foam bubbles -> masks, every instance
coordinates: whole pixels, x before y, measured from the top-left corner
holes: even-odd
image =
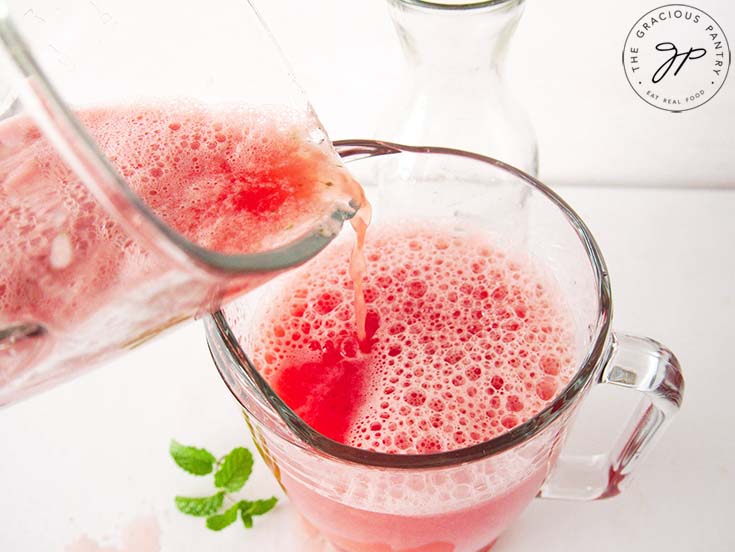
[[[195,104],[177,103],[110,110],[87,110],[79,115],[110,159],[149,206],[171,226],[201,246],[225,253],[244,253],[263,250],[283,244],[305,230],[314,219],[331,211],[333,204],[351,199],[347,174],[335,163],[334,154],[324,146],[309,140],[314,121],[305,115],[289,111],[242,108],[212,108]]]
[[[301,403],[300,416],[327,434],[314,420],[331,410],[334,397],[346,391],[340,387],[325,385],[319,374],[331,363],[340,363],[353,373],[351,384],[357,400],[351,405],[344,433],[328,435],[356,447],[392,453],[428,453],[465,447],[496,437],[535,415],[566,385],[573,372],[573,321],[555,286],[526,260],[475,236],[460,235],[451,229],[404,225],[370,228],[366,245],[368,272],[364,285],[371,291],[367,310],[373,321],[372,333],[363,342],[357,342],[351,308],[349,278],[341,268],[347,263],[349,243],[335,244],[283,283],[282,293],[271,299],[256,331],[254,359],[279,393],[292,366],[310,366],[310,385],[300,387],[299,396],[283,397]],[[310,324],[310,347],[301,350],[286,338],[305,321]],[[291,292],[298,282],[299,297]],[[276,361],[264,363],[265,354]]]

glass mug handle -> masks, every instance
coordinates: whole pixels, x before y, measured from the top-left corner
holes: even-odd
[[[538,497],[571,500],[594,500],[612,497],[620,493],[636,465],[662,433],[680,407],[684,389],[684,382],[678,360],[671,351],[652,339],[617,333],[612,334],[612,353],[596,383],[613,385],[640,392],[644,395],[631,420],[610,453],[584,456],[570,456],[562,454],[539,492]]]

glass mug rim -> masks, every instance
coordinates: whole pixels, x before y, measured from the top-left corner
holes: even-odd
[[[209,274],[231,275],[272,272],[302,263],[314,256],[333,240],[337,233],[325,231],[336,223],[340,226],[355,213],[338,208],[326,215],[302,235],[279,247],[262,252],[243,254],[227,254],[208,249],[193,242],[168,225],[143,202],[105,156],[48,77],[11,17],[7,5],[1,4],[0,9],[0,48],[7,57],[15,74],[6,76],[15,85],[13,101],[20,99],[32,119],[41,129],[57,151],[104,209],[125,231],[171,259],[191,269],[197,269]],[[254,6],[248,1],[248,6],[277,48],[275,40]],[[304,96],[304,102],[317,124],[320,124]],[[294,87],[301,94],[301,88]]]
[[[366,450],[339,443],[315,431],[284,403],[260,374],[240,346],[234,333],[221,309],[209,316],[211,323],[207,324],[208,344],[211,350],[210,335],[214,334],[226,347],[229,358],[245,378],[255,385],[268,404],[301,442],[291,442],[303,448],[305,444],[326,456],[348,463],[395,469],[443,468],[496,455],[530,439],[550,425],[575,404],[582,391],[590,385],[597,369],[610,354],[609,339],[612,315],[611,291],[607,267],[598,245],[582,219],[563,199],[547,186],[531,176],[505,163],[487,156],[451,148],[410,146],[374,140],[342,140],[334,142],[335,148],[347,162],[378,156],[404,153],[417,154],[452,155],[485,163],[516,177],[518,181],[540,193],[560,210],[574,230],[584,249],[594,274],[599,307],[592,339],[585,357],[567,386],[543,409],[527,421],[494,438],[475,445],[449,451],[429,454],[391,454]],[[215,364],[221,377],[232,394],[244,409],[250,412],[224,374],[228,368],[215,360]]]

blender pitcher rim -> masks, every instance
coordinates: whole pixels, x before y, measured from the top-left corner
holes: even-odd
[[[581,242],[594,273],[599,307],[593,337],[585,357],[567,386],[543,409],[527,421],[492,439],[467,447],[444,452],[425,454],[391,454],[361,449],[337,442],[317,432],[309,426],[284,403],[260,374],[242,349],[221,309],[208,317],[206,328],[207,339],[212,354],[212,341],[216,339],[225,346],[229,358],[237,368],[240,376],[247,378],[292,433],[287,439],[301,448],[308,446],[326,456],[346,462],[379,467],[400,469],[439,468],[484,458],[503,452],[531,438],[547,427],[576,402],[582,391],[590,386],[599,366],[604,365],[613,350],[610,344],[612,309],[610,284],[607,268],[600,249],[586,225],[573,209],[550,188],[533,177],[507,164],[487,156],[450,148],[409,146],[376,140],[341,140],[333,143],[339,154],[357,156],[356,160],[377,156],[401,153],[455,155],[487,163],[517,177],[527,185],[541,193],[561,211]],[[242,407],[248,410],[224,375],[225,366],[215,360],[215,364],[225,384]]]
[[[352,212],[338,208],[323,217],[305,233],[283,245],[267,251],[244,254],[226,254],[200,246],[168,225],[146,205],[111,164],[48,78],[20,32],[15,25],[4,2],[0,2],[0,44],[15,74],[8,77],[16,83],[16,97],[22,101],[31,119],[39,126],[46,137],[99,204],[123,229],[173,260],[185,265],[192,265],[203,272],[228,275],[269,272],[284,269],[305,262],[329,244],[338,232],[326,230],[336,222],[339,226],[354,215],[358,207],[351,204]],[[77,167],[86,163],[92,165],[98,177],[93,177]],[[121,194],[125,205],[121,207],[119,198],[114,198],[115,194]],[[58,151],[60,143],[65,151]]]

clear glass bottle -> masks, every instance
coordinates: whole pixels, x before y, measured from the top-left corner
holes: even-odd
[[[417,0],[388,0],[391,15],[397,31],[406,61],[403,81],[399,92],[379,122],[376,131],[376,138],[407,144],[452,147],[488,155],[510,164],[534,176],[538,173],[538,155],[535,134],[525,113],[503,82],[503,68],[509,44],[523,11],[525,0],[494,0],[470,3],[441,3]]]

